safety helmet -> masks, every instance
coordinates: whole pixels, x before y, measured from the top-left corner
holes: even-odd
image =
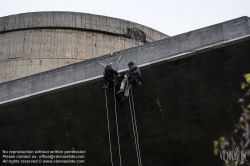
[[[128,61],[128,66],[133,65],[135,65],[135,63],[131,61],[129,63]]]

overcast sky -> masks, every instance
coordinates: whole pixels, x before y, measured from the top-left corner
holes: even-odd
[[[208,26],[243,16],[250,16],[250,0],[128,0],[124,1],[114,0],[0,0],[0,17],[21,13],[43,11],[67,11],[87,13],[102,15],[123,19],[135,22],[152,28],[172,36]]]

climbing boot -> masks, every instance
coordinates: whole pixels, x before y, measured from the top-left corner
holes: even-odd
[[[120,89],[116,94],[118,95],[119,94],[125,91],[122,89]]]

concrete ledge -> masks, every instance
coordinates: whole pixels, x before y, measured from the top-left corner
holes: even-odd
[[[115,68],[121,71],[126,69],[127,62],[132,60],[139,66],[146,66],[166,60],[170,60],[174,58],[181,58],[193,55],[196,53],[220,47],[249,39],[250,32],[249,19],[248,17],[242,17],[237,19],[232,20],[219,24],[186,33],[176,36],[151,43],[114,53],[113,55],[106,55],[75,64],[53,70],[35,75],[4,83],[0,84],[0,104],[4,104],[22,99],[25,99],[57,90],[61,90],[64,88],[80,85],[84,83],[87,83],[91,80],[95,80],[102,77],[103,66],[99,64],[108,64],[112,62]]]

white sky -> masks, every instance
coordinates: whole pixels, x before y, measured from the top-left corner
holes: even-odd
[[[152,28],[172,36],[208,26],[243,16],[250,16],[250,0],[150,0],[128,0],[124,1],[114,0],[0,0],[0,17],[21,13],[43,11],[67,11],[87,13],[102,15],[123,19],[135,22]]]

